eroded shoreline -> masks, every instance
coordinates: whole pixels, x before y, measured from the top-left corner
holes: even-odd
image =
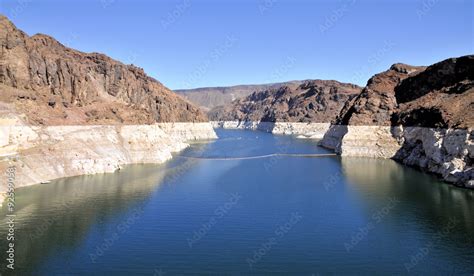
[[[70,126],[31,126],[16,124],[0,126],[0,153],[1,157],[0,170],[4,171],[12,165],[16,168],[15,188],[18,188],[51,181],[55,179],[80,175],[87,175],[101,173],[111,173],[120,169],[123,165],[134,164],[160,164],[172,158],[172,153],[180,151],[189,146],[189,141],[216,139],[217,137],[210,123],[158,123],[153,125],[92,125]],[[5,195],[6,189],[2,186],[0,193]]]

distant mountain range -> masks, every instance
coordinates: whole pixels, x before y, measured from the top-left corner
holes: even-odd
[[[244,98],[238,99],[229,104],[213,108],[208,114],[210,119],[216,121],[238,121],[291,122],[312,122],[325,123],[330,122],[335,119],[346,102],[354,98],[361,92],[362,88],[356,85],[347,83],[343,83],[332,80],[309,80],[297,85],[296,83],[289,85],[285,85],[278,87],[271,87],[264,90],[255,92]]]
[[[452,128],[474,128],[474,55],[463,56],[463,57],[447,59],[429,66],[414,66],[398,63],[391,66],[387,71],[374,75],[363,89],[357,85],[328,80],[310,80],[259,86],[235,86],[245,88],[210,88],[188,91],[188,99],[199,105],[203,99],[212,100],[216,98],[221,102],[228,102],[220,106],[215,106],[207,112],[210,119],[216,121],[253,121],[282,122],[304,122],[333,123],[345,125],[371,125],[386,126],[395,125]],[[228,96],[236,91],[243,91],[233,101],[221,99]]]

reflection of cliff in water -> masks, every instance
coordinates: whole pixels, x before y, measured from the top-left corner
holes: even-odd
[[[410,216],[419,216],[418,221],[425,223],[424,227],[431,229],[440,229],[452,219],[456,219],[457,223],[451,237],[465,243],[469,241],[474,246],[474,239],[470,236],[474,231],[474,191],[455,187],[444,183],[433,176],[399,164],[392,160],[386,160],[366,158],[343,157],[341,159],[343,172],[349,182],[356,185],[356,189],[364,190],[357,195],[365,198],[360,201],[369,204],[368,210],[372,211],[383,206],[388,198],[395,197],[403,203],[393,210],[398,217],[403,221],[403,217]]]
[[[185,169],[194,165],[193,161],[179,160],[175,160],[162,165],[131,165],[114,174],[105,174],[89,176],[81,176],[62,179],[46,184],[30,186],[16,190],[16,203],[15,212],[16,216],[15,235],[15,272],[32,273],[31,269],[52,253],[63,252],[80,244],[92,225],[106,225],[108,220],[113,220],[116,216],[126,215],[139,209],[156,189],[161,185],[173,185]],[[6,238],[8,230],[5,217],[7,213],[5,203],[0,213],[2,219],[0,227],[0,236],[5,238],[0,239],[2,266],[1,271],[5,271],[5,264],[7,243]]]

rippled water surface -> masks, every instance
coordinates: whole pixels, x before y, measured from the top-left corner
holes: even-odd
[[[473,274],[474,266],[474,192],[443,184],[434,177],[400,165],[390,160],[363,159],[359,158],[278,156],[246,160],[209,160],[191,159],[178,156],[166,164],[130,166],[114,174],[75,177],[16,190],[15,261],[15,274],[54,275],[84,274],[93,275],[256,274],[307,275],[330,274]],[[329,153],[312,142],[258,132],[221,130],[217,134],[222,138],[214,142],[196,144],[178,155],[211,158],[256,156],[274,153]],[[1,214],[0,238],[2,272],[6,275],[6,209],[4,205]]]

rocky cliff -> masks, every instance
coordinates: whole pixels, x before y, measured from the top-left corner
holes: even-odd
[[[142,69],[132,65],[126,65],[99,53],[84,53],[66,47],[50,36],[39,34],[30,37],[18,29],[5,17],[0,15],[0,90],[0,101],[14,104],[17,112],[26,114],[29,124],[51,125],[70,124],[148,124],[156,122],[199,122],[206,121],[206,116],[197,107],[178,96],[156,80],[146,75]]]
[[[335,122],[324,136],[322,145],[331,148],[346,156],[356,156],[394,158],[402,163],[438,174],[447,181],[466,187],[474,187],[473,151],[474,139],[473,135],[474,121],[474,56],[464,56],[445,60],[427,67],[417,67],[401,64],[395,64],[388,70],[371,78],[359,96],[348,102],[342,109]]]
[[[210,123],[175,123],[167,125],[93,125],[71,126],[36,126],[24,125],[18,119],[0,120],[0,134],[1,138],[0,147],[0,171],[5,171],[10,165],[16,168],[15,186],[20,187],[36,184],[59,178],[80,175],[113,172],[120,169],[123,165],[141,163],[162,163],[172,158],[172,153],[182,150],[188,146],[186,142],[191,140],[212,139],[216,138]],[[0,193],[5,192],[5,185],[1,185]]]
[[[203,109],[207,111],[218,106],[226,105],[230,104],[237,99],[243,98],[257,91],[264,91],[270,89],[276,89],[283,86],[296,87],[305,82],[303,81],[289,81],[289,82],[265,84],[253,85],[240,85],[225,87],[210,87],[191,89],[175,90],[173,91],[184,97],[193,103],[199,106]]]
[[[233,102],[232,104],[215,108],[209,112],[209,118],[213,121],[276,122],[326,123],[329,123],[334,120],[346,101],[356,96],[360,92],[360,88],[356,85],[324,80],[312,80],[295,87],[285,86],[278,88],[253,93],[245,98]]]
[[[10,166],[15,167],[14,185],[20,187],[64,177],[86,174],[114,172],[126,164],[139,163],[161,163],[171,158],[173,153],[188,147],[187,140],[212,139],[217,137],[206,117],[197,107],[172,92],[158,81],[146,75],[141,68],[124,64],[99,53],[83,53],[66,47],[50,36],[40,34],[30,37],[18,29],[5,17],[0,14],[0,172],[6,172]],[[1,185],[0,195],[5,194],[6,185]]]

